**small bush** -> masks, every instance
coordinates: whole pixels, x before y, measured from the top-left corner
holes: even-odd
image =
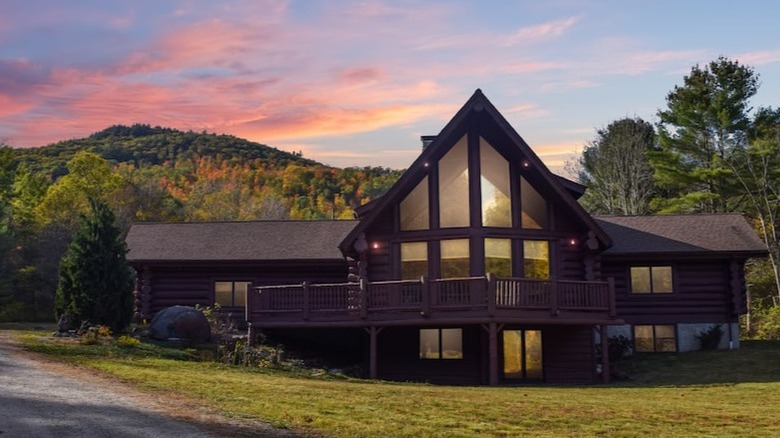
[[[705,331],[703,331],[696,335],[696,337],[699,341],[701,350],[712,350],[717,349],[720,343],[723,333],[723,331],[720,324],[715,324]]]
[[[126,335],[123,335],[118,338],[116,342],[118,346],[125,348],[133,348],[137,347],[141,344],[140,340],[134,337]]]
[[[624,358],[631,355],[632,349],[632,341],[628,338],[624,336],[621,335],[608,338],[608,345],[609,361],[616,361]]]

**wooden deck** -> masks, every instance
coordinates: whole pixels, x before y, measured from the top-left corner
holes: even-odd
[[[353,326],[431,324],[500,321],[507,322],[547,324],[598,324],[615,318],[615,296],[613,282],[520,279],[489,276],[445,279],[347,283],[278,285],[250,287],[247,292],[246,319],[255,327]]]

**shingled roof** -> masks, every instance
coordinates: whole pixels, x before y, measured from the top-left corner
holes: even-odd
[[[167,223],[141,223],[133,224],[126,239],[129,250],[127,257],[129,262],[169,261],[259,261],[282,260],[333,260],[344,259],[337,246],[358,222],[351,221],[259,221],[235,222]]]
[[[761,255],[767,253],[767,247],[741,214],[703,214],[698,215],[617,216],[606,216],[594,217],[600,226],[613,239],[613,246],[603,253],[607,255],[616,255],[670,253],[700,254],[705,253],[735,253],[747,255]]]

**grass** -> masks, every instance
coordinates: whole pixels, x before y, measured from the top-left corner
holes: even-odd
[[[532,386],[526,387],[453,387],[338,379],[309,373],[256,368],[248,369],[198,361],[196,352],[178,350],[144,343],[134,348],[119,347],[115,343],[85,346],[72,341],[54,341],[38,332],[25,331],[18,335],[25,348],[118,377],[146,391],[175,394],[212,407],[229,417],[259,419],[278,427],[327,436],[598,436],[620,437],[641,436],[780,436],[780,342],[745,342],[741,350],[643,356],[612,365],[632,379],[606,385],[567,387]]]

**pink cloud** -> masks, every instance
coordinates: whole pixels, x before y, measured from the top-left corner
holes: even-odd
[[[756,51],[743,53],[735,56],[735,57],[740,63],[752,66],[760,66],[775,63],[780,61],[780,50],[767,50],[765,51]]]
[[[512,45],[529,43],[560,36],[580,20],[580,16],[574,16],[565,19],[557,20],[522,28],[518,30],[504,41],[504,45]]]

